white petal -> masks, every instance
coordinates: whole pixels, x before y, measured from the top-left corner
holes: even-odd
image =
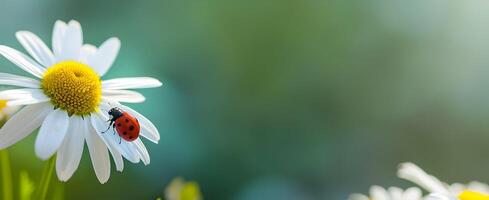
[[[136,118],[137,118],[140,123],[141,127],[141,133],[140,131],[141,136],[142,136],[155,143],[159,143],[158,142],[160,138],[160,135],[157,129],[153,123],[145,117],[134,110],[128,107],[118,103],[115,103],[117,106],[124,110],[128,112]]]
[[[20,31],[16,33],[16,36],[18,40],[34,59],[44,66],[49,67],[54,64],[54,56],[52,52],[39,37],[32,33],[27,31]]]
[[[107,145],[115,163],[117,171],[122,171],[124,166],[124,165],[121,153],[119,152],[119,148],[117,148],[113,142],[110,142],[103,136],[99,130],[105,128],[103,124],[103,123],[107,121],[108,120],[102,120],[98,115],[100,114],[96,114],[91,116],[91,123],[93,131],[98,134],[98,135],[105,143]]]
[[[42,121],[51,110],[53,108],[47,103],[39,103],[41,104],[30,105],[25,107],[18,112],[9,119],[0,130],[0,150],[8,147],[29,135],[30,134],[41,125]]]
[[[433,193],[423,199],[425,200],[457,200],[457,198],[451,196],[438,193]]]
[[[110,131],[110,128],[108,129],[109,123],[108,125],[107,121],[109,118],[108,116],[102,113],[96,113],[92,119],[92,123],[94,127],[100,134],[104,139],[104,141],[108,144],[109,148],[113,149],[117,149],[117,151],[121,153],[126,159],[133,163],[135,163],[139,162],[139,155],[137,151],[138,150],[133,150],[131,146],[127,142],[123,141],[120,137],[114,130]],[[105,133],[101,133],[106,130],[109,130]],[[117,161],[115,159],[116,163],[117,165]]]
[[[163,84],[160,81],[154,78],[148,77],[134,77],[130,78],[119,78],[102,81],[102,88],[105,89],[131,89],[148,88],[159,87]]]
[[[0,45],[0,54],[25,71],[39,78],[41,78],[45,70],[45,68],[44,68],[28,57],[22,53],[12,48],[2,45]]]
[[[63,46],[62,46],[66,31],[67,27],[66,23],[62,21],[58,20],[59,21],[56,21],[54,26],[52,38],[52,44],[53,52],[56,57],[60,57],[60,56],[62,52]]]
[[[466,185],[468,190],[477,192],[485,194],[489,194],[489,185],[476,181],[472,181]]]
[[[133,163],[140,163],[138,162],[142,159],[140,154],[134,142],[130,142],[123,140],[121,140],[121,137],[120,137],[116,134],[119,139],[120,144],[122,151],[127,152],[127,156],[128,155],[132,158],[125,158],[128,160]]]
[[[66,134],[68,129],[68,124],[69,122],[67,112],[60,109],[56,109],[51,111],[47,116],[43,122],[40,129],[35,142],[35,151],[37,156],[42,159],[45,160],[49,159],[58,149],[61,145]]]
[[[99,181],[102,184],[107,182],[110,176],[110,160],[107,148],[105,142],[101,139],[96,130],[93,129],[91,120],[84,120],[87,125],[90,129],[85,132],[85,136],[91,159],[94,170]]]
[[[150,157],[148,152],[145,146],[142,141],[139,138],[133,142],[137,150],[140,155],[140,157],[144,164],[147,165],[150,163]]]
[[[114,148],[110,146],[109,147],[110,151],[113,158],[114,162],[116,166],[116,170],[120,172],[122,172],[124,167],[124,163],[123,160],[122,155],[119,151]]]
[[[390,199],[395,200],[402,200],[403,190],[397,187],[389,187],[388,190],[387,190],[390,197]]]
[[[84,44],[82,47],[80,52],[79,59],[78,59],[80,62],[88,65],[88,59],[92,56],[97,52],[97,48],[94,46],[90,44]]]
[[[468,189],[468,187],[464,184],[458,183],[454,183],[448,186],[449,187],[448,190],[453,194],[458,194],[466,190],[471,190],[472,192],[472,189]]]
[[[41,103],[49,101],[49,99],[19,99],[17,100],[12,100],[7,102],[8,107],[9,106],[13,106],[28,105],[34,104]]]
[[[141,94],[137,92],[128,90],[102,90],[102,99],[104,99],[110,101],[126,102],[131,103],[139,103],[144,101],[145,97]]]
[[[387,191],[383,188],[379,186],[372,186],[370,189],[370,194],[372,199],[379,200],[390,200],[389,195],[388,197]]]
[[[40,89],[36,89],[26,88],[24,89],[16,89],[0,91],[0,99],[7,100],[7,105],[9,106],[20,105],[37,104],[35,103],[45,102],[49,101],[49,98],[43,94],[43,93]]]
[[[40,88],[40,82],[37,80],[30,78],[22,76],[15,75],[6,73],[0,73],[0,85],[7,85],[23,87],[34,88]]]
[[[105,41],[98,49],[95,55],[89,57],[88,62],[89,66],[90,66],[101,76],[103,76],[109,69],[115,60],[119,51],[120,47],[120,40],[117,38],[113,37]]]
[[[84,132],[88,131],[88,130],[83,121],[79,116],[73,116],[68,120],[70,121],[68,130],[63,142],[57,153],[56,167],[56,171],[59,181],[66,181],[71,177],[78,167],[82,156],[84,144]]]
[[[56,61],[71,60],[77,60],[79,57],[80,52],[83,42],[83,38],[81,26],[78,21],[72,20],[68,23],[65,32],[61,40],[61,50],[57,56],[56,54],[56,56],[58,60]]]
[[[422,193],[420,189],[415,187],[411,187],[404,191],[404,193],[402,199],[405,200],[416,200],[421,199]]]
[[[425,172],[420,168],[414,164],[412,163],[401,163],[397,173],[399,177],[405,179],[414,183],[422,187],[428,191],[434,193],[449,194],[449,192],[442,182],[435,177],[430,175]]]

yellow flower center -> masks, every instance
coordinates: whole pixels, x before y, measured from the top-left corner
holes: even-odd
[[[487,195],[480,193],[472,191],[466,190],[464,191],[457,197],[461,200],[489,200],[489,195]]]
[[[67,111],[70,116],[73,114],[83,116],[97,111],[98,106],[101,100],[101,82],[100,78],[93,69],[86,65],[75,61],[66,61],[55,64],[46,70],[41,81],[41,87],[45,95],[49,97],[55,108],[59,108]]]
[[[4,113],[3,109],[7,107],[7,101],[5,100],[0,100],[0,127],[2,127],[8,119],[9,116],[6,115],[6,113]]]
[[[201,194],[199,186],[196,182],[188,182],[184,184],[180,191],[180,200],[201,200]]]
[[[7,100],[0,100],[0,110],[2,110],[7,107]]]

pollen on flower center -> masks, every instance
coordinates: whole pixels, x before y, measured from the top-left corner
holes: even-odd
[[[464,191],[457,197],[461,200],[489,200],[489,195],[483,194],[477,192],[466,190]]]
[[[101,99],[101,82],[100,78],[93,69],[86,65],[75,61],[66,61],[55,64],[46,70],[41,81],[41,87],[46,96],[50,98],[52,103],[56,108],[60,108],[67,111],[70,116],[74,114],[82,116],[87,115],[93,112],[96,112]]]

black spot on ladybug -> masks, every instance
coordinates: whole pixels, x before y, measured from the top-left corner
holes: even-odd
[[[133,137],[134,136],[129,136],[129,139],[132,139]]]
[[[130,125],[129,129],[130,131],[134,130],[134,126],[132,125]]]
[[[126,118],[125,121],[127,124],[129,121],[129,119]]]
[[[123,135],[127,135],[127,131],[126,133],[124,130]]]
[[[117,124],[118,128],[119,127],[123,125],[120,123]]]

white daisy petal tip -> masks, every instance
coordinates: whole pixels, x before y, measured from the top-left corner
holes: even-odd
[[[420,167],[413,163],[409,162],[405,162],[400,164],[399,164],[397,173],[398,177],[404,178],[407,177],[417,177],[422,176],[425,174],[426,174]]]
[[[77,20],[73,19],[72,19],[68,21],[68,24],[75,23],[80,24]]]
[[[121,45],[121,40],[117,37],[112,37],[107,40],[108,41],[109,41],[120,47]]]
[[[142,160],[144,165],[149,165],[150,163],[150,157],[148,152],[143,142],[139,139],[137,139],[137,140],[133,142],[140,156],[141,160],[141,162]]]
[[[55,23],[55,28],[56,26],[60,27],[58,26],[64,26],[62,25],[66,26],[66,22],[65,22],[61,20],[56,20]]]
[[[430,192],[435,193],[448,194],[450,193],[448,189],[443,182],[442,182],[435,177],[431,175],[426,173],[426,172],[416,165],[413,163],[407,162],[405,163],[401,163],[399,166],[398,172],[397,173],[398,177],[412,182],[420,186]]]
[[[81,29],[81,24],[76,20],[72,20],[74,19],[70,20],[68,23],[68,26],[71,26],[78,29]]]
[[[115,37],[113,37],[106,40],[106,41],[101,44],[96,53],[91,56],[87,59],[87,63],[101,76],[102,76],[109,70],[116,58],[120,49],[121,43],[119,39]]]
[[[92,163],[96,176],[100,183],[104,183],[107,182],[110,176],[110,159],[107,145],[105,141],[99,136],[98,132],[93,127],[91,120],[84,120],[84,125],[88,127],[85,133],[86,143],[88,147],[89,152]]]
[[[29,31],[25,30],[19,30],[21,31],[17,31],[15,34],[16,37],[19,41],[20,39],[18,38],[22,38],[22,35],[30,33]]]
[[[81,160],[83,152],[85,141],[84,133],[88,131],[87,127],[81,118],[81,117],[76,116],[69,119],[69,127],[66,135],[57,153],[56,164],[56,172],[60,181],[66,181],[71,178],[74,173],[77,169]]]
[[[156,81],[155,87],[160,87],[164,84],[162,82],[155,78],[151,78],[154,79],[155,83]]]

